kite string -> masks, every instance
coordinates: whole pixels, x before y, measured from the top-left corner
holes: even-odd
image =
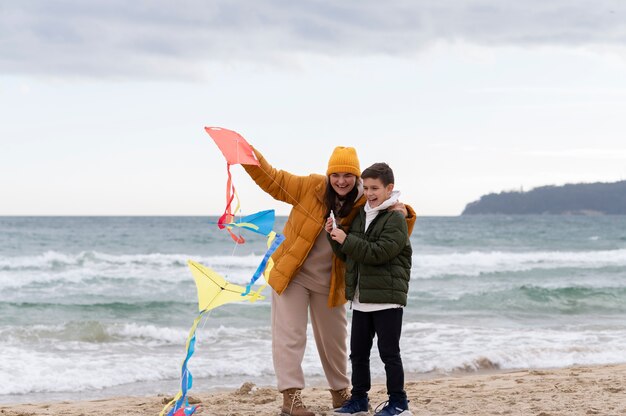
[[[208,319],[212,313],[213,309],[210,310],[205,312],[205,314],[202,319],[202,328],[200,329],[204,330],[205,327],[207,322],[208,322]]]
[[[236,250],[240,244],[236,242],[234,242],[233,246],[234,244],[233,250],[231,254],[231,259],[234,259]],[[232,260],[231,263],[227,265],[226,270],[225,277],[230,278],[229,273],[233,265],[233,264]],[[241,230],[238,230],[238,235],[241,236]],[[240,219],[242,218],[240,214]]]
[[[298,202],[296,198],[291,195],[286,189],[282,187],[280,183],[278,183],[262,166],[258,166],[275,184],[289,196],[292,200],[296,201],[296,204],[293,206],[300,206],[302,210],[306,213],[308,217],[312,219],[320,225],[321,225],[321,229],[325,228],[325,223],[322,219],[322,223],[320,224],[318,218],[312,215],[303,205]]]

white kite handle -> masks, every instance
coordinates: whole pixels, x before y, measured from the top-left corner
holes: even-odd
[[[332,220],[332,225],[333,229],[336,229],[337,227],[337,225],[334,213],[331,209],[330,213],[330,217]]]

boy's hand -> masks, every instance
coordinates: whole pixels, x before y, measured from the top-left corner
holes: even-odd
[[[338,228],[336,228],[330,233],[331,237],[333,240],[338,242],[341,244],[343,244],[346,238],[346,233],[342,230]]]

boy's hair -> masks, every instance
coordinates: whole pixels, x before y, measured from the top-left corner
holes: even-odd
[[[385,162],[374,163],[374,164],[367,168],[362,172],[361,177],[363,179],[369,178],[374,179],[380,179],[384,186],[386,186],[390,184],[394,184],[394,176],[393,171]]]

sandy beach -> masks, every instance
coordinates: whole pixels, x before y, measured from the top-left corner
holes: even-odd
[[[416,380],[407,380],[406,387],[413,415],[524,415],[547,416],[596,415],[626,415],[626,364],[615,365],[518,371],[506,372],[458,375]],[[0,405],[0,415],[5,416],[65,415],[70,416],[103,415],[119,416],[126,415],[158,415],[167,396],[161,395],[148,397],[119,397],[100,400],[70,402]],[[194,391],[191,397],[203,405],[195,414],[233,416],[256,415],[278,415],[282,398],[274,387],[258,386],[246,381],[239,389],[227,392],[206,394]],[[304,389],[303,398],[308,407],[319,416],[331,415],[329,394],[325,389],[316,387]],[[384,385],[376,384],[369,395],[374,406],[386,398]]]

